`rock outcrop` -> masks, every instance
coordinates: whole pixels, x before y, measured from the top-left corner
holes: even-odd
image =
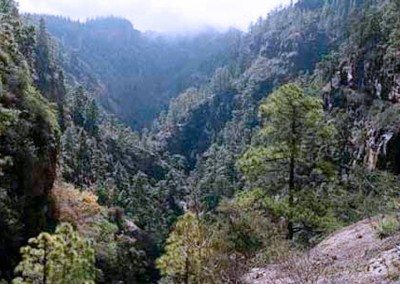
[[[385,239],[380,239],[377,233],[378,219],[367,219],[345,228],[331,235],[310,251],[303,255],[271,265],[261,269],[254,269],[246,278],[247,283],[260,284],[293,284],[297,283],[340,284],[346,283],[359,284],[380,283],[378,284],[391,283],[398,283],[398,278],[400,274],[400,233]]]

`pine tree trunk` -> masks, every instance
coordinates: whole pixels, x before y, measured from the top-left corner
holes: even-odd
[[[291,128],[292,133],[291,146],[291,150],[289,168],[289,179],[288,183],[289,191],[289,207],[292,209],[294,206],[294,202],[295,180],[295,161],[296,141],[295,137],[296,129],[296,123],[295,118],[295,114],[292,119]],[[288,225],[288,234],[287,238],[292,241],[294,233],[293,226],[292,218],[290,215]]]
[[[47,255],[47,244],[46,242],[44,250],[43,265],[43,280],[42,278],[43,284],[47,284],[47,269],[48,271],[47,262],[48,262]]]
[[[289,172],[289,207],[292,208],[294,207],[294,192],[295,188],[294,179],[294,167],[295,163],[294,156],[293,153],[290,159]],[[294,233],[293,230],[293,224],[292,220],[289,219],[288,226],[288,234],[287,238],[292,241]]]
[[[188,256],[186,256],[185,263],[185,284],[189,284],[189,260]]]

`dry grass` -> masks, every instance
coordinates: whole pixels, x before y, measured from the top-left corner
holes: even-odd
[[[98,218],[101,212],[102,208],[97,201],[97,196],[93,193],[89,191],[80,191],[71,185],[57,182],[53,188],[51,193],[52,205],[51,209],[53,218],[54,218],[60,222],[67,222],[73,225],[82,233],[89,229],[92,222]]]

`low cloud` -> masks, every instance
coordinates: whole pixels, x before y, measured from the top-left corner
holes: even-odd
[[[255,21],[259,16],[264,16],[272,9],[282,5],[287,4],[290,0],[19,0],[20,9],[24,12],[61,15],[75,19],[83,20],[100,16],[119,16],[129,19],[137,29],[144,31],[149,30],[161,32],[186,32],[208,26],[221,29],[231,27],[236,27],[245,31],[251,21]]]

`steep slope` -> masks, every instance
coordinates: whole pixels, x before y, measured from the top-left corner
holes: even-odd
[[[199,35],[182,36],[174,38],[142,33],[134,29],[129,21],[117,18],[100,18],[81,23],[59,17],[43,16],[51,35],[58,39],[64,53],[62,63],[69,79],[88,86],[97,93],[98,100],[108,111],[116,115],[129,125],[136,129],[150,126],[153,119],[168,105],[169,101],[186,88],[192,86],[198,86],[205,83],[216,68],[229,64],[237,51],[235,50],[240,32],[233,30],[223,33],[212,31],[205,31]],[[41,16],[27,16],[37,21]]]
[[[400,22],[398,1],[321,1],[304,0],[270,14],[267,18],[254,24],[241,40],[239,59],[239,73],[226,69],[228,77],[216,73],[211,84],[184,93],[172,102],[168,113],[160,119],[154,130],[154,140],[160,149],[185,156],[189,165],[193,204],[178,226],[195,226],[198,221],[199,236],[210,234],[209,241],[199,250],[212,256],[205,259],[193,254],[194,263],[191,272],[194,279],[211,277],[196,271],[196,261],[210,270],[210,274],[228,283],[237,281],[237,274],[259,262],[272,260],[278,245],[266,235],[259,236],[252,224],[260,219],[272,223],[277,239],[287,236],[289,247],[312,246],[332,230],[378,213],[396,212],[399,195],[397,166],[399,160],[398,149],[399,118],[398,91]],[[274,109],[274,104],[259,106],[264,101],[268,102],[270,93],[280,96],[287,108],[293,107],[287,97],[303,96],[315,99],[319,114],[323,113],[320,123],[331,128],[329,137],[313,149],[313,143],[318,143],[317,130],[310,134],[300,131],[312,141],[298,147],[300,155],[290,159],[278,150],[285,147],[303,122],[293,119],[293,134],[287,126],[279,132],[278,124],[271,126],[269,122],[275,122],[282,109]],[[182,271],[164,268],[174,264],[174,258],[165,263],[164,257],[160,266],[167,280],[179,282],[185,275]],[[295,82],[298,87],[288,86],[294,92],[274,91],[289,82]],[[372,247],[381,244],[370,231],[365,234]],[[213,85],[215,81],[229,88],[228,96]],[[358,278],[372,281],[373,275],[364,271]],[[190,214],[199,212],[200,217],[187,225]],[[274,167],[277,160],[288,165],[282,168]],[[213,270],[216,261],[223,272]],[[214,245],[212,240],[216,233],[219,238]],[[179,250],[174,243],[167,249]],[[180,229],[181,236],[184,240],[185,229]],[[227,218],[226,224],[223,217],[227,210]],[[169,237],[177,239],[173,231]],[[252,219],[245,214],[257,215]],[[226,231],[233,234],[225,238]],[[260,115],[266,108],[269,113]],[[271,243],[262,245],[267,239]]]
[[[392,225],[395,236],[383,241],[376,237],[376,221],[363,221],[335,233],[318,245],[319,241],[338,228],[381,213],[397,214],[400,197],[399,179],[400,17],[398,0],[303,0],[273,12],[250,27],[249,32],[242,35],[234,31],[224,34],[209,32],[193,37],[169,39],[138,32],[126,20],[107,18],[80,23],[48,16],[37,24],[39,16],[33,16],[37,28],[22,23],[12,0],[0,0],[1,23],[0,28],[0,214],[7,217],[0,219],[0,279],[12,280],[14,268],[19,261],[18,249],[40,232],[51,233],[58,222],[71,222],[82,236],[91,240],[95,250],[92,261],[101,272],[96,280],[101,283],[146,283],[158,281],[162,273],[162,283],[237,283],[250,268],[267,266],[250,276],[261,281],[280,273],[276,278],[286,281],[288,264],[298,274],[299,269],[313,279],[324,272],[335,281],[385,281],[387,274],[380,263],[396,266],[392,261],[397,252],[392,242],[397,241],[399,225]],[[289,257],[288,263],[268,265],[279,257],[279,253],[316,245],[307,257]],[[170,107],[155,122],[151,132],[136,133],[108,113],[112,112],[137,129],[147,125],[170,102]],[[58,47],[47,32],[46,21],[51,33],[58,38]],[[360,263],[361,271],[354,272]]]
[[[158,276],[153,264],[169,228],[182,209],[178,206],[180,195],[173,195],[172,189],[176,192],[181,172],[172,165],[172,159],[158,154],[135,133],[99,108],[95,100],[85,92],[84,88],[76,86],[77,81],[70,81],[71,85],[65,85],[63,68],[59,64],[60,60],[57,47],[42,20],[37,27],[26,24],[19,15],[14,0],[0,0],[0,216],[0,281],[10,282],[15,276],[34,277],[38,273],[47,274],[46,270],[24,268],[21,272],[14,270],[21,259],[20,249],[29,244],[28,240],[39,235],[44,236],[51,234],[59,223],[68,222],[77,227],[81,236],[97,243],[102,242],[104,237],[110,240],[95,249],[97,265],[107,275],[98,274],[97,282],[106,283],[125,280],[128,284],[134,281],[155,282]],[[93,222],[94,231],[87,232],[79,227],[79,221]],[[44,255],[37,265],[41,267],[48,265]],[[96,81],[87,81],[87,88],[98,86]],[[132,221],[143,227],[143,236],[137,235],[140,230]],[[65,219],[60,214],[59,202],[65,203],[62,208]],[[148,255],[144,256],[142,250],[137,247],[143,245]],[[36,256],[40,258],[40,253],[48,250],[46,245]],[[74,185],[65,185],[62,181],[68,181]],[[129,227],[124,228],[125,220]]]
[[[13,1],[4,0],[0,2],[0,171],[1,175],[0,192],[0,257],[0,278],[10,279],[12,275],[12,269],[17,264],[19,247],[29,238],[35,236],[47,227],[47,207],[48,195],[56,176],[56,168],[59,149],[58,139],[60,134],[57,119],[53,105],[36,90],[32,77],[34,70],[29,64],[33,62],[34,46],[34,40],[32,36],[32,29],[22,24]]]
[[[209,85],[198,89],[197,101],[193,103],[189,112],[185,108],[187,93],[182,93],[181,98],[171,104],[170,112],[165,118],[161,116],[161,124],[154,131],[160,144],[172,153],[184,155],[193,166],[199,157],[215,142],[229,144],[233,137],[223,137],[224,135],[241,136],[244,140],[249,139],[251,132],[259,123],[257,112],[259,102],[276,88],[283,84],[312,74],[318,63],[341,43],[344,35],[350,26],[352,7],[361,6],[361,3],[351,3],[338,7],[336,2],[324,5],[320,4],[313,4],[308,1],[301,1],[297,4],[271,13],[265,20],[261,20],[250,27],[249,32],[242,37],[237,60],[239,72],[235,69],[225,69],[225,75],[218,71],[214,75]],[[241,133],[234,133],[228,128],[233,124],[241,128],[233,130]],[[171,119],[172,116],[180,118],[177,120]],[[182,113],[177,115],[173,112]],[[200,140],[201,145],[197,147]]]
[[[398,244],[400,237],[400,233],[384,239],[379,238],[378,233],[378,218],[374,218],[361,221],[348,227],[344,228],[328,237],[309,252],[296,258],[288,260],[283,260],[281,263],[272,265],[262,269],[254,269],[248,276],[247,283],[261,284],[274,283],[280,283],[284,284],[293,283],[352,283],[356,284],[369,283],[398,283],[397,273],[400,262],[400,255]]]
[[[265,19],[254,24],[241,40],[238,62],[241,70],[240,74],[227,70],[228,76],[221,76],[216,73],[214,79],[230,87],[228,93],[220,92],[213,89],[213,82],[197,90],[197,96],[189,96],[185,93],[171,104],[169,113],[165,117],[161,117],[153,132],[160,147],[172,153],[184,155],[193,168],[197,160],[204,164],[213,156],[206,149],[236,149],[230,154],[239,155],[248,143],[253,130],[259,125],[258,110],[259,103],[276,88],[289,81],[296,81],[322,96],[325,102],[325,107],[334,119],[344,111],[349,119],[348,129],[352,129],[345,146],[347,155],[354,158],[346,161],[344,168],[352,164],[366,161],[373,168],[396,170],[395,165],[399,156],[395,140],[397,136],[396,120],[394,116],[390,121],[384,121],[389,113],[397,111],[398,81],[399,66],[398,61],[398,20],[395,15],[395,1],[326,1],[325,3],[312,1],[299,1],[296,5],[272,13]],[[191,101],[190,111],[184,106]],[[367,132],[368,139],[362,135]],[[217,160],[209,164],[218,164]]]

